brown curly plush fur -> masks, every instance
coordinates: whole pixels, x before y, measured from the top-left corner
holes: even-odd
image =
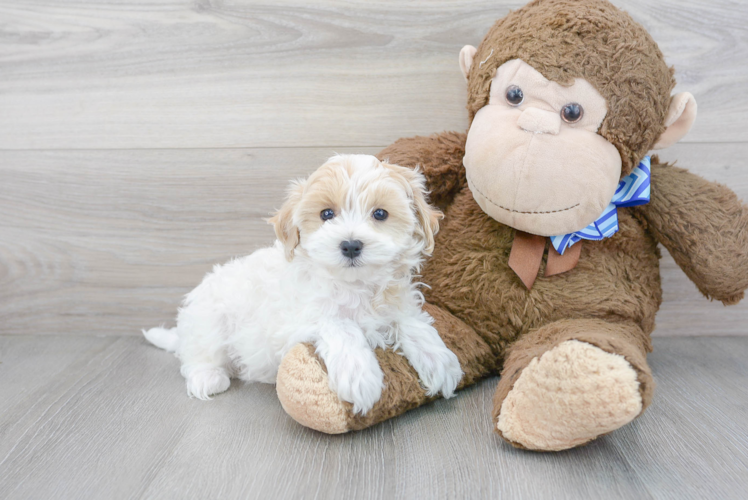
[[[731,190],[652,158],[653,183],[651,203],[637,209],[619,209],[619,233],[601,242],[585,242],[579,263],[573,271],[553,277],[544,277],[544,263],[533,288],[528,291],[507,263],[515,230],[493,220],[478,207],[466,185],[462,161],[465,135],[451,132],[428,137],[401,139],[380,153],[380,157],[402,165],[422,168],[433,191],[434,202],[445,209],[445,218],[437,238],[434,254],[423,271],[424,281],[432,287],[426,293],[428,307],[447,346],[457,354],[467,375],[461,385],[466,386],[483,377],[501,372],[502,378],[495,396],[493,414],[496,419],[504,398],[528,361],[564,341],[574,339],[590,343],[607,352],[624,356],[638,374],[643,409],[651,403],[654,385],[645,354],[651,351],[650,336],[661,300],[658,242],[663,244],[704,294],[730,304],[739,301],[748,285],[748,210]],[[378,351],[378,356],[385,369],[387,388],[382,399],[365,418],[349,415],[349,429],[361,429],[430,401],[418,384],[417,376],[404,359],[391,351]]]
[[[480,209],[468,188],[463,165],[465,134],[449,132],[427,137],[401,139],[380,153],[380,159],[423,170],[433,201],[445,214],[432,257],[423,270],[423,281],[432,287],[426,291],[427,309],[446,345],[456,353],[465,372],[462,387],[499,371],[502,376],[494,400],[494,424],[498,419],[503,403],[527,365],[566,341],[579,341],[626,360],[637,376],[642,412],[651,402],[654,385],[646,359],[661,297],[658,242],[663,245],[704,295],[732,305],[740,300],[748,286],[748,210],[729,189],[652,158],[651,203],[640,207],[618,209],[620,231],[606,240],[583,242],[579,262],[573,270],[553,277],[544,276],[545,258],[533,287],[529,291],[507,264],[515,230],[494,220]],[[473,64],[468,78],[470,118],[487,103],[490,79],[499,65],[512,58],[521,58],[550,79],[568,84],[573,77],[584,77],[608,100],[609,112],[599,132],[619,149],[624,162],[624,176],[638,163],[661,135],[674,81],[656,45],[642,27],[604,0],[537,0],[497,22],[481,44]],[[347,430],[362,429],[429,401],[405,358],[391,351],[376,351],[384,371],[386,388],[381,399],[365,417],[353,415],[347,403]]]

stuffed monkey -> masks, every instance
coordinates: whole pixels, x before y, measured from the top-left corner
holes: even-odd
[[[704,295],[728,305],[740,302],[748,285],[748,210],[731,190],[648,156],[650,151],[671,146],[686,134],[696,118],[696,101],[688,92],[671,96],[675,80],[654,40],[637,22],[605,0],[537,0],[497,21],[477,49],[467,46],[460,52],[460,65],[467,80],[470,127],[467,134],[451,132],[399,140],[378,155],[391,162],[422,169],[427,178],[432,202],[446,213],[435,249],[423,272],[428,310],[447,346],[458,356],[464,373],[462,388],[497,372],[501,376],[493,401],[493,429],[514,446],[536,450],[561,450],[581,445],[628,423],[642,413],[652,400],[654,384],[646,358],[661,296],[658,243],[663,245]],[[309,344],[295,346],[282,361],[277,380],[278,395],[287,413],[302,424],[330,434],[365,428],[430,401],[406,359],[395,352],[377,350],[387,385],[379,402],[367,415],[357,415],[328,388],[325,369]]]

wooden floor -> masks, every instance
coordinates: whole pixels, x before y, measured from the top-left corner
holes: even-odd
[[[490,432],[489,408],[495,379],[469,389],[453,400],[439,402],[358,434],[330,438],[301,428],[286,418],[270,386],[236,386],[209,404],[187,399],[174,358],[145,344],[138,330],[172,321],[180,299],[213,264],[272,242],[272,230],[263,221],[280,203],[288,179],[309,173],[335,152],[375,153],[399,137],[467,128],[465,85],[456,60],[463,44],[477,45],[492,23],[525,0],[319,0],[141,0],[0,0],[0,498],[528,498],[744,498],[748,485],[748,379],[748,301],[730,308],[705,300],[666,253],[662,265],[664,297],[650,361],[659,384],[654,404],[640,420],[584,448],[560,454],[531,454],[509,448]],[[748,2],[737,0],[614,0],[650,31],[677,72],[678,90],[692,91],[699,103],[699,118],[690,136],[660,156],[731,187],[748,201]]]
[[[632,424],[579,449],[558,453],[522,452],[507,445],[491,430],[490,403],[497,379],[487,380],[447,401],[443,400],[356,434],[329,436],[301,427],[284,414],[272,385],[233,385],[229,391],[209,402],[188,399],[175,357],[148,345],[138,337],[1,336],[0,388],[0,499],[164,498],[191,499],[349,498],[354,499],[514,498],[547,499],[745,498],[748,480],[748,338],[657,338],[650,360],[658,385],[654,402],[647,412]]]

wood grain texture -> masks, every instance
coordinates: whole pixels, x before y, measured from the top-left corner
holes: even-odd
[[[308,174],[333,154],[333,148],[271,148],[267,149],[101,151],[0,151],[0,244],[0,332],[18,334],[54,334],[139,335],[139,330],[173,320],[181,297],[194,287],[213,265],[273,242],[273,229],[264,222],[274,208],[280,206],[288,179]],[[729,308],[706,301],[668,255],[662,265],[665,301],[658,317],[657,335],[748,335],[748,301]],[[710,179],[729,184],[744,200],[748,200],[748,172],[744,167],[748,143],[720,145],[682,144],[662,155]],[[340,152],[375,152],[381,148],[335,149]]]
[[[309,173],[335,151],[374,153],[398,137],[466,129],[465,86],[456,61],[463,44],[477,45],[492,23],[525,0],[376,0],[372,1],[102,0],[0,0],[0,499],[271,498],[530,498],[534,499],[637,498],[743,498],[748,487],[748,338],[657,338],[650,359],[658,385],[653,406],[636,422],[583,448],[556,454],[527,453],[508,447],[491,431],[490,408],[496,379],[473,386],[452,400],[437,402],[360,433],[330,437],[298,426],[283,412],[272,386],[234,384],[227,393],[208,403],[187,399],[177,360],[145,343],[138,330],[172,320],[181,296],[195,286],[212,265],[272,242],[272,229],[262,221],[281,201],[287,180]],[[612,0],[648,28],[677,72],[678,89],[694,92],[700,105],[698,123],[685,142],[661,156],[731,187],[748,201],[748,4],[742,0]],[[729,308],[704,300],[667,254],[661,263],[665,296],[655,335],[748,335],[748,303]]]
[[[467,129],[465,85],[456,63],[459,50],[465,44],[477,45],[494,21],[526,2],[509,0],[325,1],[310,3],[302,0],[262,1],[156,0],[91,2],[80,0],[0,1],[1,34],[0,45],[0,149],[291,147],[386,145],[401,136]],[[614,0],[649,30],[661,47],[669,63],[677,67],[678,89],[694,92],[700,104],[700,117],[687,142],[748,141],[748,3],[740,0]]]
[[[55,498],[159,499],[246,498],[344,498],[379,499],[502,498],[524,499],[742,498],[748,485],[748,432],[746,428],[748,391],[748,338],[657,339],[650,360],[658,385],[653,405],[635,422],[584,447],[561,453],[529,453],[509,447],[491,429],[490,409],[496,378],[463,391],[453,400],[441,400],[365,431],[332,437],[299,426],[284,413],[271,386],[233,384],[229,391],[208,403],[187,398],[176,358],[133,337],[0,336],[0,380],[14,382],[0,384],[0,497],[4,499]]]
[[[331,149],[269,149],[261,150],[217,150],[0,152],[0,275],[0,333],[51,333],[138,334],[139,329],[172,320],[181,297],[198,283],[213,265],[273,243],[274,233],[264,220],[280,205],[289,179],[312,172],[334,153]]]

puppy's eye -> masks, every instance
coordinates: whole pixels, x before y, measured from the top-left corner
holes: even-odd
[[[524,100],[524,96],[523,92],[520,87],[513,85],[508,88],[505,95],[507,103],[513,106],[519,106]]]
[[[373,211],[372,215],[376,220],[383,221],[387,219],[388,217],[388,213],[386,210],[382,209],[377,209]]]
[[[323,221],[326,221],[334,218],[335,214],[333,210],[331,209],[325,209],[321,211],[320,216]]]
[[[561,111],[561,116],[564,121],[568,123],[575,123],[579,121],[583,117],[584,111],[581,105],[574,103],[570,103],[565,106]]]

